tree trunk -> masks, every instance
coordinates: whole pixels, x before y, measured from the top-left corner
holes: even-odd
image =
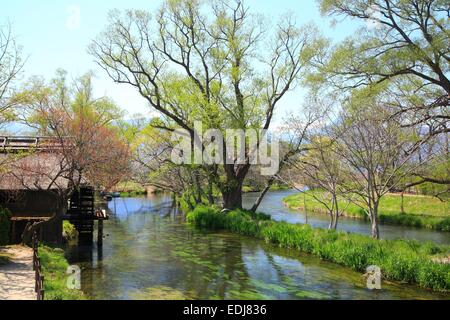
[[[228,183],[226,187],[222,192],[223,202],[223,208],[229,210],[242,209],[242,194],[243,178],[241,182],[237,179],[231,183]]]
[[[376,219],[374,219],[374,221],[372,223],[371,230],[371,234],[373,239],[379,239],[379,229],[378,224],[379,223],[375,222]]]
[[[339,215],[337,213],[334,218],[334,223],[332,228],[334,229],[332,230],[337,230],[338,222]]]
[[[214,205],[215,201],[214,202],[213,189],[213,185],[211,179],[208,182],[208,201],[210,205]]]
[[[238,187],[236,187],[230,188],[229,187],[227,191],[222,192],[223,201],[223,205],[224,209],[232,210],[237,209],[242,209],[242,186]]]
[[[401,214],[405,214],[404,205],[404,192],[402,192],[401,195]]]
[[[256,212],[258,209],[262,201],[267,193],[270,189],[274,181],[274,180],[272,177],[268,182],[266,186],[256,201],[251,209],[252,212]]]
[[[329,212],[330,220],[329,226],[328,229],[331,230],[333,229],[334,223],[334,214],[333,212]]]
[[[256,201],[252,207],[250,211],[252,212],[256,212],[258,209],[267,192],[270,190],[270,186],[266,186],[259,196]]]
[[[331,212],[332,218],[332,222],[331,229],[335,230],[337,229],[339,214],[339,206],[338,202],[337,197],[334,193],[333,195],[333,200],[334,206],[333,204],[334,211]]]
[[[373,239],[379,239],[380,235],[379,234],[378,215],[378,206],[376,203],[371,211],[371,234]]]
[[[238,209],[242,209],[242,191],[244,180],[248,172],[250,165],[246,165],[236,170],[233,165],[226,164],[224,168],[226,173],[226,182],[222,187],[223,209],[232,210]]]
[[[195,202],[196,200],[196,205],[198,205],[202,203],[202,192],[200,180],[200,176],[198,172],[193,173],[195,174],[196,193],[196,197],[194,194]]]

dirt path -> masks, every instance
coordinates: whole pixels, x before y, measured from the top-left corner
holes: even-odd
[[[0,247],[0,252],[12,256],[11,263],[4,265],[0,265],[0,300],[36,300],[36,296],[34,288],[35,284],[35,275],[33,270],[33,264],[32,260],[33,252],[31,248],[19,246],[12,246],[8,247]]]

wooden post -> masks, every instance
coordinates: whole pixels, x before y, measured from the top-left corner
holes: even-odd
[[[16,242],[16,222],[14,219],[12,222],[12,231],[11,240],[10,238],[11,242],[11,243],[15,244]]]
[[[45,293],[44,286],[44,276],[42,276],[41,279],[40,297],[40,300],[43,301],[44,299],[44,291]]]
[[[102,247],[103,245],[103,219],[100,218],[98,221],[98,238],[97,243],[99,247]]]

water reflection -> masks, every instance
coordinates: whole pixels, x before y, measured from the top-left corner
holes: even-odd
[[[110,221],[105,222],[105,238],[103,248],[103,258],[93,253],[97,249],[73,246],[67,250],[69,261],[82,267],[82,289],[93,299],[401,299],[422,298],[429,299],[446,297],[413,287],[394,284],[384,283],[382,292],[371,292],[365,288],[365,282],[361,275],[334,264],[324,262],[314,257],[268,245],[261,241],[224,232],[203,232],[186,225],[182,214],[171,207],[170,198],[162,196],[156,196],[146,199],[117,199],[109,205],[113,213]]]

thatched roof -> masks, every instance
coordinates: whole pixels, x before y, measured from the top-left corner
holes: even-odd
[[[68,180],[61,175],[64,170],[64,158],[61,154],[49,152],[33,152],[31,153],[14,154],[4,153],[0,153],[0,190],[36,190],[67,189],[68,185]]]

